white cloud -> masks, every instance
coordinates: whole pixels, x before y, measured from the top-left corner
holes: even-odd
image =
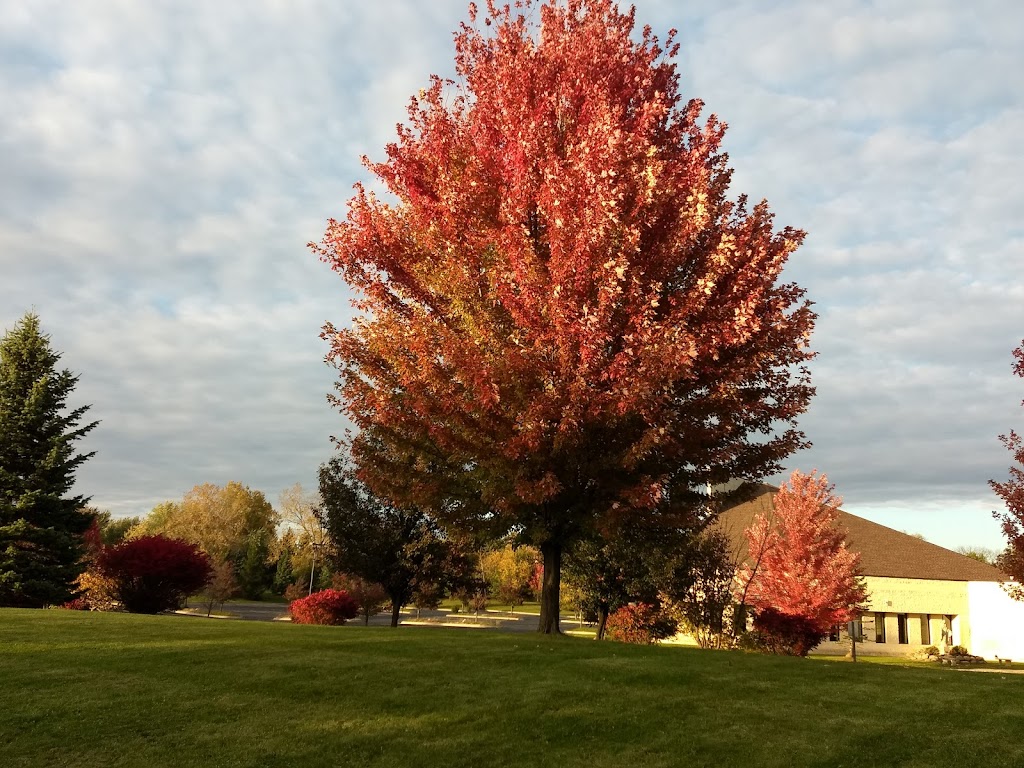
[[[297,480],[312,486],[317,464],[331,453],[327,438],[345,427],[323,402],[332,380],[317,333],[324,320],[345,321],[348,295],[341,281],[304,248],[320,238],[328,216],[341,216],[353,182],[366,177],[359,155],[380,159],[409,100],[431,73],[452,74],[451,33],[465,14],[464,1],[371,4],[306,2],[132,4],[91,1],[7,4],[0,38],[0,326],[9,327],[23,310],[35,305],[69,366],[82,374],[79,395],[104,422],[88,441],[100,453],[81,473],[80,488],[119,513],[139,513],[199,482],[239,479],[274,495]],[[984,481],[1003,474],[1007,459],[994,436],[1022,422],[1020,382],[1009,375],[1009,351],[1021,339],[1024,186],[1020,142],[1024,115],[1024,5],[1007,0],[965,4],[931,0],[905,3],[705,2],[680,7],[666,0],[640,0],[636,18],[660,31],[680,27],[683,95],[700,96],[728,123],[735,189],[769,199],[781,223],[807,228],[810,236],[787,270],[819,305],[815,371],[819,395],[803,424],[816,447],[791,464],[826,469],[850,504],[911,510],[926,504],[935,526],[889,523],[939,539],[950,526],[941,504],[976,523],[978,545],[998,546],[998,533],[977,515],[995,505]]]

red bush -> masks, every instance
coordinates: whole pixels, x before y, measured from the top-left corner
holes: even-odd
[[[609,639],[636,644],[651,644],[659,640],[665,639],[675,634],[677,630],[677,622],[662,615],[658,607],[645,603],[626,605],[608,617],[606,632]]]
[[[296,600],[290,603],[290,611],[293,623],[306,624],[331,625],[340,625],[357,616],[359,610],[357,602],[348,592],[331,589],[326,589],[312,594],[307,597]]]
[[[96,571],[112,581],[114,594],[128,612],[152,614],[178,607],[184,598],[202,589],[211,576],[212,568],[208,556],[192,544],[158,535],[140,537],[103,550],[96,560]]]
[[[820,644],[826,635],[817,626],[813,620],[803,616],[785,614],[770,608],[759,610],[754,619],[753,643],[756,647],[773,653],[803,657]]]

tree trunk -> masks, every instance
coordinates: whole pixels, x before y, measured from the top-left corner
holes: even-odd
[[[733,620],[733,624],[732,628],[734,637],[739,637],[747,631],[747,606],[742,600],[734,607]]]
[[[595,637],[596,640],[602,640],[605,638],[607,622],[609,614],[609,607],[607,603],[600,603],[598,609],[598,622]]]
[[[560,543],[549,541],[540,546],[543,562],[543,577],[542,582],[540,620],[538,630],[541,634],[560,634],[559,619],[560,573],[562,549]]]
[[[401,606],[397,601],[393,600],[392,602],[392,606],[391,627],[397,627],[399,623],[399,618],[400,614]]]

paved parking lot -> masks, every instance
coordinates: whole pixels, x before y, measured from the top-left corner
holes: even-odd
[[[429,626],[460,627],[470,629],[487,629],[516,632],[536,631],[539,617],[532,613],[513,613],[498,611],[485,611],[480,614],[408,608],[401,612],[400,624],[410,626]],[[247,601],[232,601],[216,608],[214,613],[229,614],[231,619],[254,621],[271,621],[288,617],[288,608],[286,603],[266,603]],[[390,624],[391,615],[389,611],[372,616],[369,621],[370,626],[386,626]],[[205,617],[205,607],[197,602],[190,602],[187,615]],[[578,623],[569,617],[563,616],[561,622],[563,631],[578,628]],[[363,619],[358,617],[349,623],[362,624]]]

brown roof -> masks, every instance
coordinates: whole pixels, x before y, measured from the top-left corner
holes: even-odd
[[[861,553],[861,571],[864,576],[871,576],[958,581],[1006,581],[1010,578],[995,567],[846,512],[839,511],[839,524],[847,531],[847,542],[851,550]],[[744,531],[758,513],[771,512],[774,495],[779,488],[764,484],[756,489],[754,498],[724,511],[716,524],[729,538],[741,562],[747,555],[747,544]]]

